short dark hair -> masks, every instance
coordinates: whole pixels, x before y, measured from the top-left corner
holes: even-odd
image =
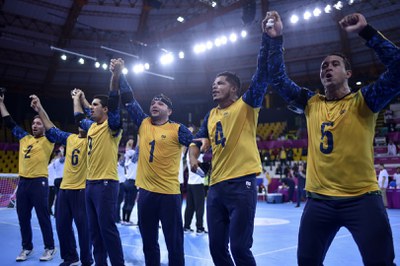
[[[94,99],[98,99],[100,100],[100,104],[104,107],[108,107],[108,105],[109,97],[107,95],[99,94],[100,95],[96,95],[92,98]]]
[[[333,52],[326,56],[333,56],[331,55],[337,56],[342,58],[345,65],[345,69],[347,70],[351,70],[351,65],[349,60],[343,53],[339,52]]]
[[[38,119],[42,120],[40,116],[39,115],[35,115],[32,119],[32,121],[37,118],[40,118]]]
[[[238,88],[238,94],[240,93],[241,87],[241,83],[240,79],[237,75],[237,74],[232,72],[226,71],[220,73],[215,77],[225,76],[227,81],[231,84]]]

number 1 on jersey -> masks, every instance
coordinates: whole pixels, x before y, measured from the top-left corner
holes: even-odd
[[[155,140],[154,140],[150,142],[149,143],[150,147],[151,145],[150,152],[149,162],[153,162],[153,157],[155,146]]]
[[[221,144],[223,148],[225,146],[226,138],[224,136],[222,125],[220,121],[219,120],[216,124],[215,140],[215,144],[217,145]]]

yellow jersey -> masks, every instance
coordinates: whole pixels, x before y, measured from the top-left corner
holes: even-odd
[[[355,93],[350,94],[338,101],[327,101],[324,96],[317,94],[310,98],[307,103],[305,110],[305,114],[307,118],[308,134],[308,147],[307,174],[306,189],[307,191],[329,196],[345,197],[362,195],[370,191],[379,190],[376,175],[374,168],[374,154],[372,145],[378,113],[373,113],[366,103],[363,95],[360,90]]]
[[[242,97],[225,109],[213,108],[209,113],[207,125],[208,134],[212,148],[212,169],[210,185],[213,185],[219,182],[252,174],[257,174],[261,172],[261,162],[256,142],[256,131],[259,112],[260,108],[251,106],[243,101]]]
[[[36,138],[29,134],[21,138],[19,142],[20,145],[19,150],[19,175],[26,178],[48,177],[48,165],[52,152],[54,148],[54,143],[51,142],[44,136]]]
[[[104,180],[109,179],[118,181],[117,166],[116,166],[118,159],[118,147],[122,134],[122,130],[112,131],[109,127],[107,119],[106,121],[100,124],[96,123],[92,123],[88,131],[87,163],[88,167],[88,180]]]
[[[179,130],[182,125],[169,121],[162,125],[152,125],[150,117],[145,117],[141,123],[139,129],[139,155],[136,185],[139,187],[152,192],[166,194],[180,194],[180,184],[178,179],[179,169],[181,158],[181,150],[182,146],[179,141]]]
[[[86,180],[88,172],[87,163],[87,154],[88,142],[87,138],[81,138],[76,134],[72,134],[68,136],[67,141],[64,170],[62,182],[60,188],[63,189],[72,189],[70,190],[79,189],[84,189],[86,186]]]

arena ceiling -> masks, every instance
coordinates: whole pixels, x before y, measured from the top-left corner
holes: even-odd
[[[248,83],[254,73],[261,34],[260,22],[267,10],[277,10],[283,17],[287,67],[289,74],[303,85],[314,86],[319,83],[318,72],[321,59],[329,52],[342,51],[350,56],[357,80],[366,80],[377,75],[381,69],[376,58],[370,50],[366,48],[358,36],[348,35],[339,29],[337,22],[344,15],[354,12],[363,13],[369,22],[398,45],[400,40],[400,0],[343,1],[342,10],[333,9],[329,14],[324,12],[318,17],[312,17],[306,21],[302,20],[303,13],[318,7],[322,9],[328,4],[334,4],[339,1],[221,0],[217,1],[201,0],[0,0],[0,86],[6,86],[9,91],[26,94],[33,93],[50,97],[63,97],[68,95],[68,91],[75,87],[83,88],[88,95],[107,91],[110,75],[109,71],[94,67],[95,59],[101,64],[108,63],[111,58],[120,57],[124,58],[129,71],[127,75],[139,98],[149,98],[156,93],[163,92],[183,103],[195,104],[210,100],[210,85],[216,73],[226,70],[234,71],[240,75],[244,83]],[[238,33],[237,41],[196,54],[192,51],[195,44],[214,40],[223,34],[228,37],[233,32]],[[132,74],[132,65],[147,62],[151,65],[147,73]],[[159,56],[171,51],[175,56],[175,61],[169,65],[160,65]],[[292,24],[288,21],[294,12],[301,18],[298,24]],[[87,56],[84,64],[77,64],[80,54]],[[243,40],[239,34],[243,28],[249,32]],[[185,51],[185,59],[178,59],[178,51]],[[61,60],[62,50],[67,51],[67,60]],[[176,20],[180,15],[185,19],[183,23]],[[217,6],[213,7],[211,2],[216,2]]]

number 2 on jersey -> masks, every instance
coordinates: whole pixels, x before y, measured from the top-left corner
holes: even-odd
[[[215,139],[215,144],[217,145],[221,144],[223,148],[225,146],[226,138],[224,136],[222,125],[220,121],[219,120],[216,124]]]
[[[26,147],[28,148],[27,149],[25,153],[24,158],[30,158],[30,153],[33,147],[34,146],[30,145]]]

